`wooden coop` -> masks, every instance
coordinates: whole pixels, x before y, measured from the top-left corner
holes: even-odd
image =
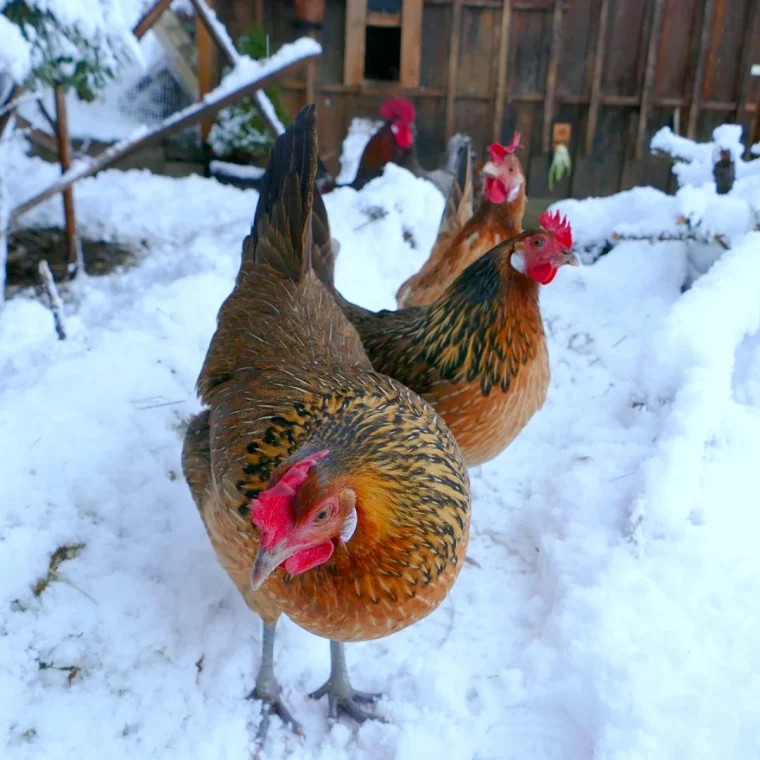
[[[528,176],[528,191],[532,196],[555,197],[605,195],[643,183],[666,189],[669,182],[669,161],[649,155],[649,139],[664,124],[685,136],[708,141],[713,127],[724,122],[741,122],[747,141],[760,138],[756,125],[760,77],[751,76],[752,63],[760,62],[760,0],[215,0],[214,7],[235,40],[254,22],[270,34],[272,49],[307,32],[319,40],[325,49],[319,60],[283,83],[284,101],[293,113],[309,99],[318,102],[321,153],[328,168],[336,173],[343,139],[353,116],[376,117],[381,100],[394,93],[411,98],[418,111],[418,150],[421,163],[431,169],[440,161],[446,139],[458,130],[470,134],[480,152],[493,140],[506,141],[519,128],[525,149],[520,155]],[[554,141],[566,142],[572,159],[572,173],[548,190],[548,170]]]

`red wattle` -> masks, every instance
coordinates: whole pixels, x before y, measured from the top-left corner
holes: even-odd
[[[487,177],[485,184],[485,193],[486,197],[489,202],[497,205],[505,202],[507,195],[507,189],[505,183],[501,180],[497,178]]]
[[[527,274],[534,280],[544,285],[549,284],[554,278],[558,270],[550,264],[545,263],[534,266],[528,269]]]
[[[413,140],[413,132],[409,125],[404,123],[396,123],[397,130],[394,133],[395,139],[398,145],[403,149],[408,149],[411,147]]]
[[[334,546],[333,541],[329,540],[316,546],[301,550],[290,557],[282,565],[286,571],[292,575],[297,575],[305,572],[327,561],[331,556],[334,550]]]

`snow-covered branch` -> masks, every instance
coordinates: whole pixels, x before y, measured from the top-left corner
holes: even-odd
[[[655,234],[613,233],[610,237],[610,242],[616,243],[630,241],[639,241],[652,243],[681,241],[682,242],[695,242],[705,244],[715,244],[719,246],[724,250],[729,250],[731,246],[724,236],[719,234],[710,236],[693,230],[685,230],[682,232],[663,232]]]
[[[233,70],[216,89],[210,92],[201,103],[191,105],[166,119],[152,131],[142,127],[128,137],[112,146],[95,158],[77,163],[57,181],[46,189],[17,207],[11,214],[10,224],[14,225],[23,214],[80,180],[101,171],[124,156],[148,145],[158,142],[165,137],[212,115],[240,99],[268,85],[278,78],[320,55],[321,47],[314,40],[303,38],[281,48],[277,53],[265,61],[259,62],[240,58],[241,67]]]

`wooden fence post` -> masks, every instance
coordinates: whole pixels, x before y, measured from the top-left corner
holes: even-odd
[[[505,106],[505,99],[510,33],[511,29],[512,0],[503,0],[499,39],[496,97],[495,96],[492,138],[494,142],[500,142],[502,130]]]
[[[445,136],[447,140],[453,135],[455,114],[456,96],[458,77],[459,50],[462,19],[462,0],[452,0],[452,14],[448,68],[447,91],[445,113]]]
[[[67,262],[66,279],[72,279],[84,271],[84,264],[81,245],[77,235],[73,193],[73,188],[70,186],[63,191],[63,201],[67,250]],[[59,159],[63,175],[71,168],[71,146],[69,134],[65,95],[65,87],[58,83],[55,87],[55,100]]]

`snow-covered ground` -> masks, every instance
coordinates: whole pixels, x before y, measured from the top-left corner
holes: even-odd
[[[500,458],[471,472],[474,501],[471,558],[450,596],[430,618],[390,638],[346,648],[356,688],[386,692],[378,710],[390,723],[325,725],[326,705],[307,698],[328,672],[328,644],[283,620],[274,653],[286,699],[307,732],[301,741],[278,723],[272,727],[264,757],[310,760],[716,760],[760,757],[760,551],[760,519],[754,468],[760,459],[760,234],[752,232],[681,297],[686,260],[683,244],[622,244],[589,268],[563,269],[541,295],[553,371],[548,403]],[[83,283],[69,296],[68,341],[57,342],[50,313],[33,298],[15,298],[0,313],[0,755],[10,760],[164,758],[171,760],[248,760],[258,708],[245,700],[258,664],[261,628],[216,561],[180,471],[181,423],[199,408],[193,389],[221,301],[231,289],[257,195],[196,177],[176,181],[142,172],[108,172],[75,185],[77,211],[83,233],[147,246],[141,266]],[[425,260],[443,207],[434,186],[392,166],[360,193],[340,188],[325,198],[340,252],[336,282],[346,296],[373,308],[392,307],[395,288]],[[53,178],[56,169],[14,154],[10,175],[12,197],[19,203]],[[59,222],[60,200],[54,199],[26,217],[29,224]],[[51,554],[72,546],[44,589]],[[639,192],[642,213],[657,213],[658,195]],[[388,216],[367,224],[366,208],[383,205]],[[605,203],[599,201],[592,214],[605,225]],[[413,230],[416,249],[404,242],[403,229]],[[587,207],[569,203],[574,218]]]

